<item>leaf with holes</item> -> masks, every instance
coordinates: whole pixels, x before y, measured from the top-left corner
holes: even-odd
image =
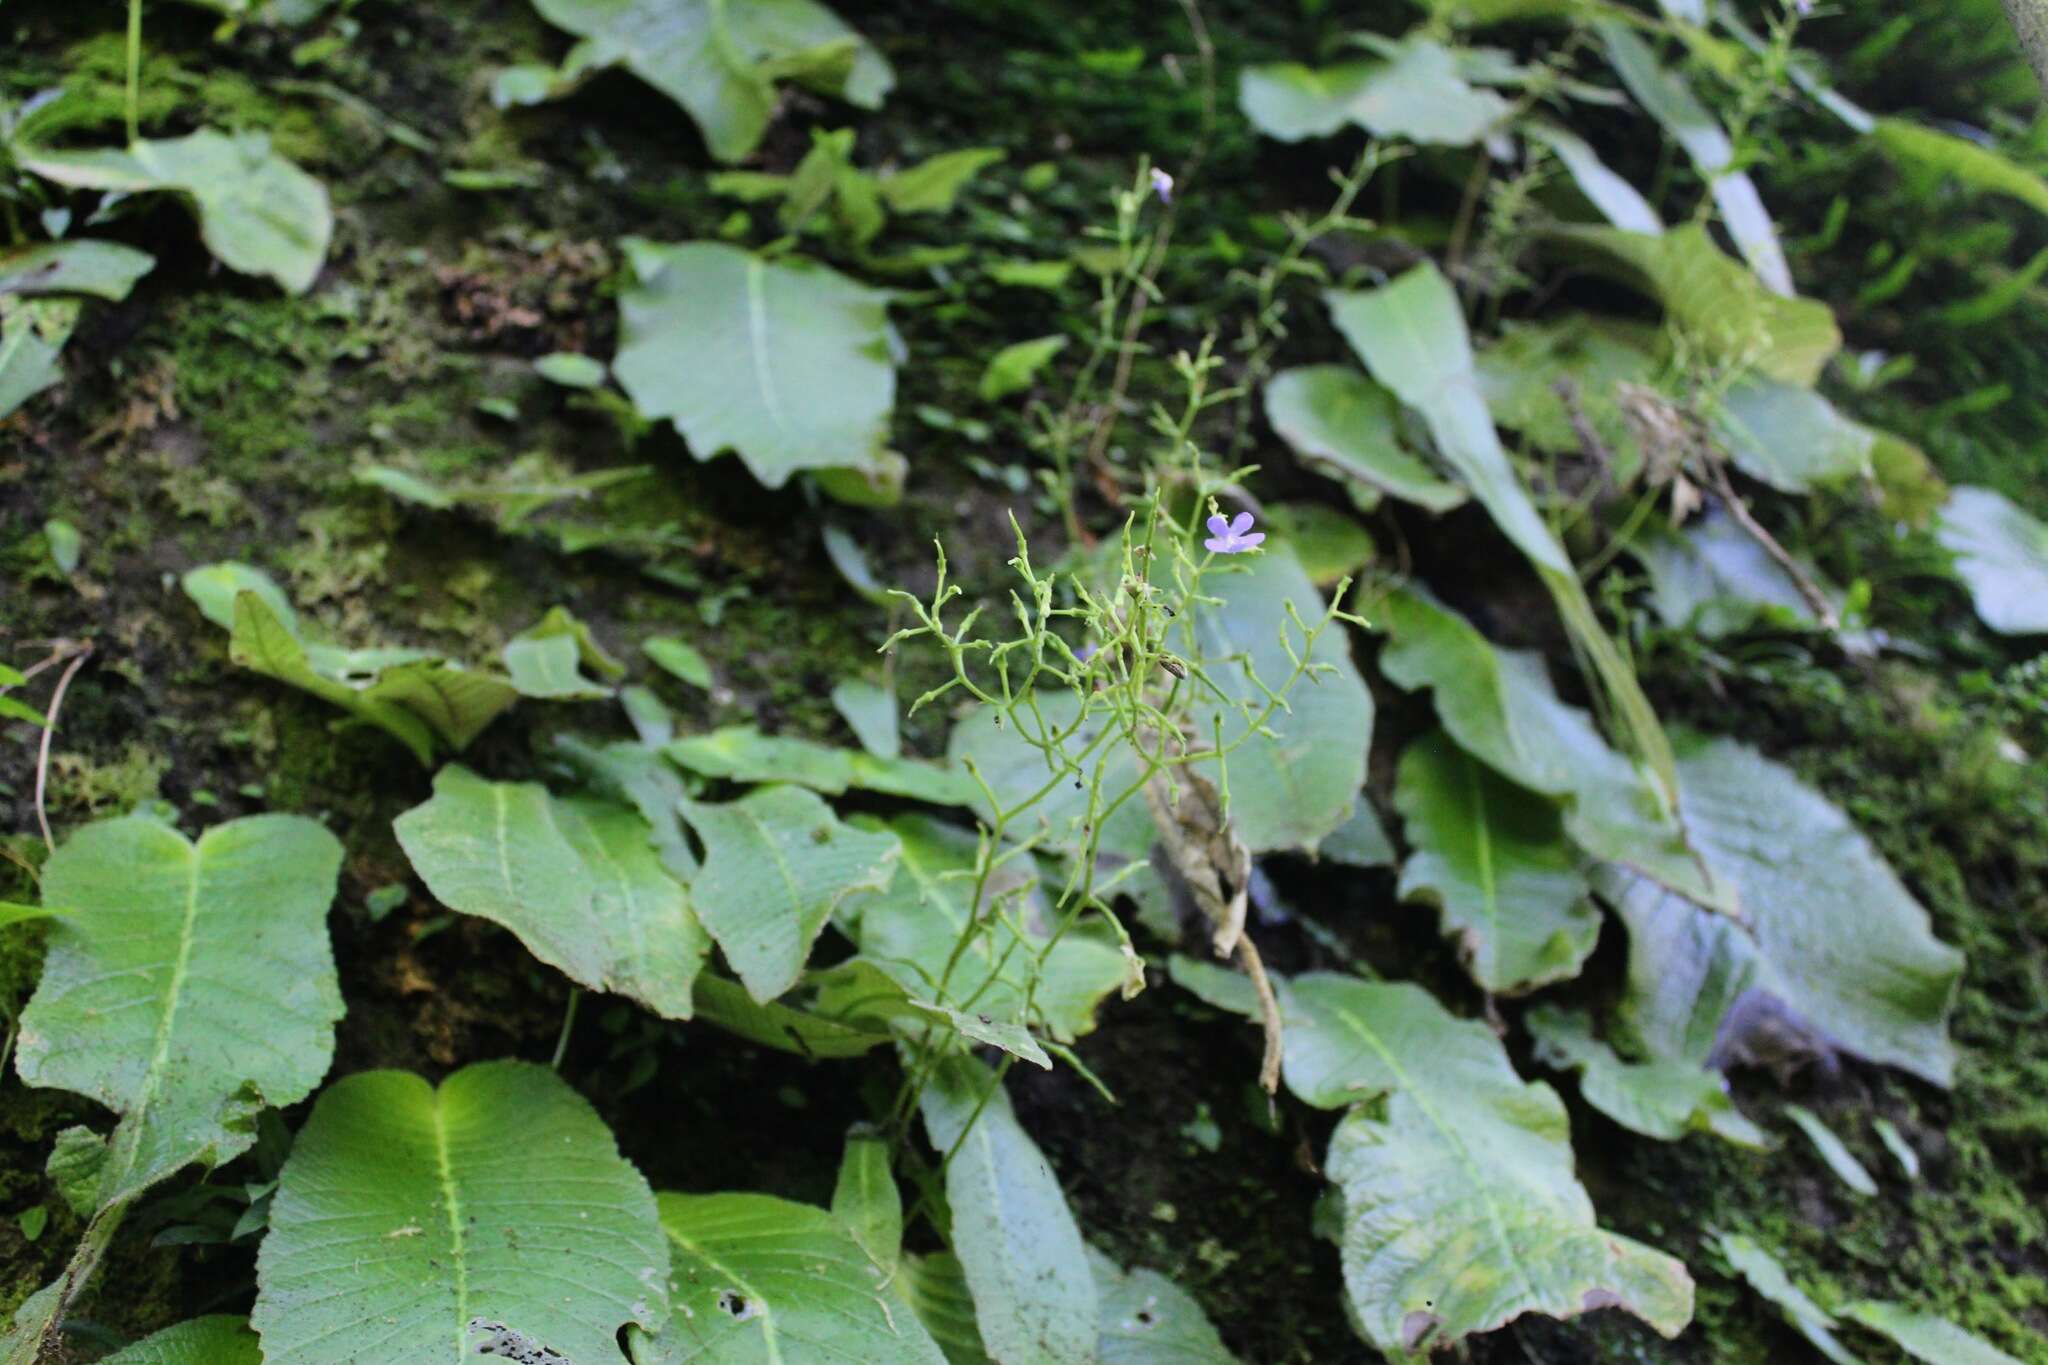
[[[1439,732],[1413,742],[1402,754],[1396,782],[1395,805],[1404,818],[1413,853],[1402,869],[1398,892],[1404,900],[1432,903],[1442,911],[1443,933],[1459,940],[1460,956],[1475,981],[1488,992],[1517,994],[1576,976],[1597,941],[1601,922],[1554,805],[1492,772]]]
[[[188,1320],[157,1332],[102,1359],[102,1365],[265,1365],[259,1339],[244,1317],[217,1315]]]
[[[503,1324],[535,1344],[583,1365],[620,1361],[617,1334],[628,1323],[654,1331],[668,1314],[669,1251],[647,1183],[619,1154],[611,1134],[583,1098],[546,1068],[510,1061],[470,1065],[436,1087],[410,1073],[385,1070],[351,1075],[323,1092],[283,1168],[258,1258],[258,1294],[252,1320],[272,1365],[347,1365],[367,1359],[461,1365],[474,1359],[476,1324]]]
[[[1098,1365],[1235,1365],[1236,1357],[1229,1352],[1195,1299],[1163,1274],[1137,1266],[1125,1271],[1103,1253],[1090,1248],[1089,1262],[1100,1303],[1100,1335],[1096,1358]]]
[[[629,237],[623,243],[633,278],[620,295],[620,343],[613,370],[640,412],[650,419],[671,421],[700,461],[733,449],[761,483],[779,489],[799,470],[844,469],[878,477],[888,473],[884,448],[896,381],[887,311],[890,296],[795,256],[772,261],[714,241],[668,245]]]
[[[1096,1358],[1099,1300],[1075,1219],[1043,1153],[1018,1122],[997,1073],[966,1057],[941,1060],[921,1098],[925,1125],[934,1149],[952,1157],[945,1167],[946,1198],[952,1212],[951,1241],[972,1294],[980,1336],[990,1357],[1003,1365],[1090,1365]]]
[[[685,802],[683,812],[705,848],[704,864],[690,890],[697,914],[756,1002],[768,1002],[796,985],[812,946],[834,909],[850,895],[881,890],[890,880],[900,850],[895,835],[843,825],[820,797],[797,787],[769,785],[727,804]]]
[[[43,871],[44,900],[74,912],[52,922],[48,960],[34,996],[22,1014],[17,1067],[25,1082],[86,1094],[122,1114],[98,1181],[97,1205],[116,1205],[195,1160],[216,1166],[251,1147],[255,1116],[265,1105],[289,1105],[305,1097],[327,1072],[342,1006],[325,922],[343,854],[339,842],[318,824],[298,816],[261,815],[214,826],[195,844],[174,829],[140,816],[87,825],[59,848]]]
[[[333,230],[333,215],[324,186],[274,149],[264,133],[225,134],[209,128],[179,138],[134,141],[125,149],[67,151],[18,146],[15,157],[24,168],[62,185],[130,194],[169,190],[189,199],[198,213],[202,236],[214,256],[235,271],[272,277],[293,294],[308,291],[321,268]]]
[[[1994,630],[2007,635],[2048,635],[2048,526],[1991,489],[1965,486],[1955,488],[1939,515],[1937,533],[1942,545],[1954,555],[1956,571],[1967,587],[1979,616]]]
[[[677,1365],[694,1360],[741,1365],[777,1365],[785,1361],[889,1362],[893,1365],[942,1365],[946,1358],[913,1313],[900,1311],[889,1290],[889,1272],[874,1261],[846,1227],[823,1209],[761,1194],[739,1193],[688,1195],[663,1193],[658,1200],[661,1222],[671,1241],[673,1313],[658,1335],[635,1334],[631,1353],[636,1365]]]
[[[629,808],[593,798],[556,799],[537,784],[491,783],[461,765],[449,765],[436,774],[433,798],[399,816],[393,826],[400,845],[434,895],[451,908],[509,928],[533,954],[591,990],[621,993],[670,1018],[692,1017],[692,986],[711,945],[680,884],[666,871],[655,851],[647,822]]]

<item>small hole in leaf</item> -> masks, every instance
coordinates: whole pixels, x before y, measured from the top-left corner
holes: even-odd
[[[755,1316],[757,1309],[744,1295],[732,1290],[725,1290],[720,1293],[717,1301],[719,1309],[729,1315],[736,1321],[746,1321]]]

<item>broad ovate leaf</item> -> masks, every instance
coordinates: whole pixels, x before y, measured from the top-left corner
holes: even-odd
[[[1445,480],[1400,445],[1400,404],[1388,391],[1348,365],[1318,365],[1287,370],[1273,377],[1264,388],[1265,413],[1274,430],[1309,466],[1338,479],[1441,513],[1462,504],[1468,496],[1464,488]]]
[[[875,759],[889,761],[901,757],[901,741],[897,699],[893,689],[864,679],[848,678],[835,685],[830,695],[835,709],[846,722],[866,752]]]
[[[1942,545],[1954,555],[1956,570],[1968,588],[1979,617],[1994,630],[2007,635],[2048,635],[2048,525],[1989,488],[1963,486],[1955,488],[1938,517],[1937,533]]]
[[[1651,605],[1665,626],[1692,631],[1709,640],[1743,631],[1760,622],[1809,628],[1817,624],[1811,608],[1788,573],[1730,516],[1718,512],[1692,521],[1683,532],[1659,524],[1646,527],[1629,542],[1628,552],[1638,560],[1649,578]]]
[[[2020,1365],[2018,1360],[1972,1333],[1939,1316],[1889,1302],[1865,1300],[1845,1304],[1836,1311],[1839,1318],[1854,1322],[1890,1340],[1909,1356],[1928,1365]]]
[[[343,856],[340,842],[318,824],[297,816],[261,815],[212,827],[195,843],[166,825],[138,815],[85,826],[57,850],[43,870],[44,900],[73,911],[51,923],[49,957],[36,991],[21,1017],[17,1066],[24,1082],[87,1094],[122,1115],[100,1174],[97,1203],[114,1206],[195,1160],[218,1166],[255,1142],[254,1118],[264,1106],[297,1103],[319,1083],[332,1058],[334,1025],[343,1012],[325,921]]]
[[[793,77],[864,108],[877,108],[895,80],[886,60],[829,9],[813,0],[535,0],[535,7],[547,20],[587,40],[573,64],[580,70],[619,62],[682,106],[697,125],[714,157],[729,162],[745,158],[759,144],[777,107],[776,78]]]
[[[585,1365],[619,1362],[618,1333],[627,1324],[655,1331],[667,1317],[670,1256],[651,1191],[586,1101],[546,1067],[504,1060],[466,1067],[436,1087],[416,1075],[392,1070],[357,1073],[324,1090],[282,1170],[258,1260],[258,1295],[251,1319],[271,1365],[355,1365],[367,1359],[465,1365],[477,1358],[478,1336],[490,1336]]]
[[[973,1298],[980,1336],[989,1356],[1000,1365],[1089,1365],[1096,1360],[1099,1299],[1078,1227],[1047,1160],[1017,1120],[997,1073],[968,1058],[955,1055],[940,1062],[921,1098],[925,1126],[934,1149],[950,1158],[945,1167],[945,1189],[952,1216],[951,1240]]]
[[[891,1273],[865,1251],[849,1229],[823,1209],[761,1194],[741,1193],[690,1195],[663,1193],[657,1200],[662,1227],[671,1241],[671,1316],[657,1334],[635,1333],[631,1352],[635,1365],[677,1365],[697,1361],[736,1365],[782,1365],[802,1361],[887,1362],[905,1365],[944,1365],[945,1357],[914,1314],[898,1311],[888,1286]]]
[[[260,1340],[243,1316],[211,1315],[175,1324],[101,1359],[101,1365],[265,1365]]]
[[[399,843],[435,897],[453,909],[493,921],[512,931],[535,956],[591,990],[623,993],[666,1017],[688,1019],[692,1013],[692,986],[711,945],[680,884],[662,864],[647,821],[633,809],[596,798],[555,799],[539,784],[490,782],[461,765],[447,765],[435,777],[433,798],[398,817],[393,826]]]
[[[125,149],[66,151],[38,148],[19,148],[18,159],[23,168],[67,186],[130,193],[170,191],[189,199],[196,209],[206,246],[222,263],[241,273],[268,276],[295,294],[310,289],[324,260],[333,229],[333,217],[325,186],[273,149],[266,135],[253,132],[230,135],[208,128],[179,138],[134,141]]]
[[[779,489],[799,470],[845,469],[878,476],[885,472],[884,443],[896,385],[886,309],[891,296],[800,258],[767,259],[716,241],[667,245],[629,237],[624,244],[634,278],[620,296],[621,337],[613,371],[643,416],[671,420],[700,461],[733,449],[762,484]]]
[[[1871,476],[1880,434],[1841,415],[1830,403],[1809,388],[1766,379],[1749,378],[1731,387],[1722,397],[1714,416],[1714,428],[1730,457],[1743,472],[1784,492],[1805,493]]]
[[[1438,732],[1412,742],[1400,760],[1394,799],[1414,851],[1403,866],[1398,890],[1403,899],[1433,904],[1441,910],[1444,934],[1458,940],[1460,956],[1475,981],[1488,992],[1516,994],[1576,976],[1598,939],[1600,919],[1563,828],[1557,808],[1544,798],[1506,780],[1463,751],[1446,734]]]
[[[1512,111],[1502,96],[1467,82],[1461,70],[1458,53],[1430,39],[1417,37],[1385,45],[1386,59],[1356,61],[1319,69],[1292,62],[1247,68],[1240,79],[1239,106],[1257,129],[1284,142],[1327,136],[1352,123],[1381,138],[1398,138],[1418,143],[1463,146],[1476,142]]]
[[[895,835],[845,826],[816,794],[794,786],[767,786],[729,803],[685,802],[683,812],[705,849],[704,863],[690,890],[699,918],[756,1002],[768,1002],[790,990],[800,977],[811,948],[835,908],[850,896],[887,887],[900,851]]]
[[[1659,354],[1659,332],[1653,326],[1574,312],[1553,320],[1508,325],[1494,342],[1478,353],[1475,363],[1482,393],[1495,421],[1541,452],[1583,457],[1587,444],[1583,431],[1588,430],[1614,461],[1608,473],[1618,486],[1629,486],[1646,463],[1641,443],[1620,402],[1628,386],[1653,388],[1665,363]]]
[[[1600,889],[1618,911],[1629,934],[1629,990],[1621,1015],[1650,1057],[1699,1065],[1730,1056],[1731,1030],[1760,1015],[1778,1019],[1775,1033],[1803,1032],[1816,1050],[1837,1049],[1912,1072],[1937,1085],[1949,1085],[1956,1059],[1946,1026],[1962,967],[1961,954],[1932,937],[1927,913],[1842,812],[1784,768],[1736,741],[1691,737],[1680,747],[1683,819],[1705,858],[1738,891],[1744,922],[1713,915],[1629,873],[1604,876]]]
[[[1101,1319],[1096,1365],[1235,1365],[1236,1357],[1229,1352],[1195,1299],[1163,1274],[1141,1267],[1121,1268],[1105,1254],[1090,1248],[1089,1261],[1100,1303]]]
[[[1671,1061],[1634,1062],[1621,1058],[1608,1044],[1593,1035],[1591,1020],[1584,1014],[1545,1004],[1530,1010],[1523,1020],[1536,1043],[1536,1055],[1546,1066],[1579,1072],[1581,1093],[1586,1102],[1629,1131],[1665,1141],[1675,1141],[1694,1131],[1709,1131],[1737,1145],[1760,1148],[1768,1145],[1767,1135],[1739,1111],[1729,1097],[1725,1078],[1705,1066]]]

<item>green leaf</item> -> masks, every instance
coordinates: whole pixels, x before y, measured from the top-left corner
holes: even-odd
[[[858,1125],[847,1137],[831,1207],[831,1213],[876,1264],[888,1273],[895,1273],[902,1255],[903,1213],[900,1193],[891,1172],[892,1158],[889,1144],[877,1133]]]
[[[2014,1357],[1943,1318],[1888,1302],[1864,1300],[1848,1303],[1837,1310],[1837,1316],[1856,1323],[1888,1339],[1907,1354],[1930,1365],[2020,1365]]]
[[[687,886],[699,865],[681,825],[680,805],[687,793],[682,777],[652,744],[621,740],[602,746],[592,746],[572,735],[555,736],[555,753],[592,794],[634,807],[649,826],[649,840],[669,874]]]
[[[78,568],[82,553],[82,538],[76,527],[69,522],[59,519],[51,519],[44,524],[43,533],[53,565],[63,574],[70,575]]]
[[[1745,921],[1711,915],[1628,874],[1603,876],[1595,884],[1619,913],[1629,933],[1629,990],[1621,1015],[1647,1054],[1659,1059],[1701,1064],[1739,1052],[1740,1036],[1722,1036],[1750,1018],[1767,1023],[1774,1034],[1800,1033],[1817,1050],[1838,1048],[1947,1086],[1956,1056],[1945,1029],[1962,967],[1961,955],[1932,936],[1927,915],[1868,842],[1832,804],[1797,780],[1791,771],[1734,741],[1693,738],[1683,745],[1679,764],[1684,819],[1704,858],[1737,889]]]
[[[711,946],[681,886],[664,868],[652,847],[650,825],[630,809],[590,798],[556,799],[538,784],[491,783],[461,765],[447,765],[435,775],[433,797],[393,822],[398,842],[436,898],[453,909],[509,928],[535,956],[589,989],[625,995],[670,1018],[691,1018],[693,983]]]
[[[795,986],[812,946],[834,909],[849,896],[887,886],[900,850],[894,835],[844,826],[818,796],[795,786],[769,786],[728,804],[685,802],[683,812],[706,850],[703,867],[690,889],[696,912],[756,1002],[770,1001]]]
[[[1090,1247],[1089,1262],[1101,1309],[1101,1333],[1095,1358],[1099,1365],[1235,1365],[1237,1358],[1230,1353],[1194,1298],[1165,1276],[1145,1268],[1120,1269],[1109,1257]]]
[[[1828,306],[1812,300],[1782,297],[1767,290],[1753,274],[1721,251],[1703,225],[1689,224],[1656,236],[1605,228],[1554,228],[1548,235],[1563,246],[1579,252],[1662,304],[1669,321],[1706,362],[1732,369],[1746,369],[1779,382],[1810,388],[1841,344],[1840,333]]]
[[[1750,379],[1737,384],[1723,395],[1714,416],[1715,431],[1738,467],[1744,472],[1784,492],[1803,493],[1870,477],[1879,434],[1842,416],[1830,403],[1809,389],[1774,381]]]
[[[922,1112],[933,1148],[952,1157],[945,1165],[946,1197],[952,1212],[951,1241],[972,1294],[980,1336],[990,1356],[1004,1365],[1089,1365],[1096,1360],[1099,1301],[1078,1227],[1046,1159],[1016,1119],[997,1073],[968,1058],[956,1056],[941,1060],[922,1096]]]
[[[613,696],[611,689],[585,676],[581,671],[582,654],[574,637],[568,634],[535,634],[528,632],[507,643],[501,654],[510,683],[520,696],[546,700],[597,700]]]
[[[251,1329],[247,1319],[239,1316],[218,1315],[192,1319],[162,1330],[102,1359],[102,1365],[263,1365],[264,1358],[259,1339]]]
[[[107,1141],[83,1125],[73,1125],[58,1132],[44,1172],[75,1214],[82,1219],[90,1219],[98,1206],[98,1192],[110,1152]]]
[[[796,471],[840,468],[879,474],[896,383],[886,311],[891,296],[794,256],[770,262],[733,246],[708,241],[666,245],[629,237],[624,243],[634,279],[620,295],[621,335],[613,372],[644,417],[671,420],[700,461],[732,448],[762,484],[779,489]]]
[[[867,752],[842,749],[793,736],[765,736],[752,726],[732,726],[671,742],[663,751],[681,767],[706,776],[748,783],[791,782],[831,796],[857,788],[939,805],[963,805],[972,800],[975,789],[965,775],[913,757],[877,758]]]
[[[1667,627],[1691,631],[1706,639],[1720,639],[1763,623],[1811,628],[1817,625],[1813,612],[1791,577],[1731,516],[1716,514],[1696,519],[1681,533],[1658,522],[1646,527],[1630,540],[1627,551],[1639,561],[1649,578],[1653,610]]]
[[[758,1044],[814,1060],[855,1057],[896,1040],[884,1021],[867,1014],[843,1018],[797,1008],[781,1002],[756,1003],[740,985],[708,972],[696,980],[696,1017]]]
[[[1735,168],[1735,148],[1724,129],[1678,74],[1662,66],[1642,39],[1619,19],[1601,19],[1594,24],[1613,67],[1639,103],[1684,148],[1707,183],[1731,236],[1764,286],[1782,296],[1794,294],[1792,277],[1772,221],[1749,175]]]
[[[1370,800],[1361,794],[1355,802],[1351,815],[1324,841],[1317,851],[1318,858],[1347,866],[1365,868],[1395,865],[1400,860]]]
[[[1239,83],[1239,106],[1259,131],[1285,142],[1327,136],[1353,123],[1379,138],[1397,138],[1424,144],[1468,146],[1510,115],[1511,107],[1499,94],[1470,85],[1461,74],[1457,52],[1424,37],[1384,45],[1388,60],[1350,62],[1320,69],[1289,63],[1246,68]]]
[[[1591,1022],[1584,1013],[1541,1004],[1524,1015],[1524,1022],[1535,1041],[1537,1059],[1552,1068],[1579,1072],[1581,1093],[1586,1102],[1628,1130],[1664,1141],[1676,1141],[1691,1132],[1711,1132],[1732,1143],[1753,1148],[1768,1147],[1769,1137],[1734,1106],[1722,1076],[1706,1067],[1678,1062],[1627,1062],[1592,1034]]]
[[[887,762],[899,758],[901,749],[897,698],[892,690],[862,679],[846,679],[835,685],[831,693],[832,704],[855,734],[865,751],[873,758]]]
[[[125,299],[137,281],[152,269],[156,259],[147,253],[118,243],[89,239],[45,243],[0,253],[0,294],[30,295],[51,294],[85,294],[112,301]]]
[[[2007,635],[2048,635],[2048,526],[1989,488],[1957,486],[1939,515],[1936,532],[1943,546],[1955,556],[1955,570],[1968,588],[1978,615],[1994,630]]]
[[[1784,1113],[1801,1131],[1834,1174],[1855,1193],[1867,1197],[1874,1196],[1879,1192],[1875,1180],[1838,1137],[1819,1117],[1803,1106],[1796,1104],[1785,1104]]]
[[[1440,513],[1464,503],[1469,495],[1462,487],[1439,478],[1426,464],[1403,449],[1399,440],[1399,404],[1392,394],[1349,366],[1322,365],[1285,370],[1269,381],[1264,390],[1265,414],[1276,432],[1310,467],[1341,481],[1349,481]]]
[[[1664,232],[1664,224],[1654,209],[1636,188],[1606,165],[1586,141],[1562,127],[1539,119],[1526,119],[1518,125],[1524,136],[1553,152],[1592,205],[1616,228],[1655,235]]]
[[[1904,1137],[1890,1119],[1881,1116],[1873,1119],[1873,1127],[1902,1174],[1910,1181],[1919,1179],[1921,1172],[1921,1162],[1917,1152]]]
[[[1005,347],[991,358],[979,382],[978,393],[983,400],[993,401],[1030,388],[1039,371],[1068,346],[1069,338],[1062,333],[1015,343]]]
[[[52,918],[63,912],[55,908],[0,901],[0,928],[24,922]]]
[[[1627,385],[1654,389],[1666,362],[1659,357],[1658,330],[1648,325],[1577,313],[1551,321],[1510,325],[1476,359],[1476,371],[1487,406],[1498,425],[1519,432],[1526,443],[1543,452],[1579,456],[1586,446],[1579,427],[1585,425],[1614,458],[1611,475],[1618,486],[1628,486],[1641,475],[1646,453],[1619,400]]]
[[[1565,1109],[1548,1086],[1521,1082],[1494,1033],[1482,1021],[1454,1019],[1422,988],[1317,972],[1285,984],[1285,1075],[1289,1089],[1306,1102],[1328,1108],[1352,1107],[1332,1137],[1324,1168],[1343,1196],[1341,1251],[1349,1311],[1368,1341],[1383,1351],[1439,1348],[1533,1312],[1561,1318],[1602,1307],[1624,1307],[1669,1338],[1691,1319],[1692,1282],[1677,1260],[1598,1227],[1590,1200],[1575,1178]]]
[[[1378,549],[1370,533],[1350,515],[1320,502],[1266,503],[1266,527],[1273,539],[1287,543],[1312,585],[1321,590],[1333,589],[1344,580],[1355,581],[1375,557]]]
[[[18,300],[0,293],[0,419],[8,416],[37,394],[61,382],[64,374],[56,361],[76,326],[81,310],[78,300],[67,298],[31,299]]]
[[[876,108],[895,80],[886,60],[828,9],[812,0],[750,0],[736,5],[714,0],[535,0],[535,8],[550,22],[589,41],[583,68],[620,63],[681,105],[697,125],[714,157],[727,163],[743,159],[757,147],[777,107],[776,77],[793,76],[861,107]]]
[[[99,1183],[98,1205],[115,1206],[195,1160],[217,1167],[254,1143],[254,1117],[266,1105],[286,1106],[304,1098],[327,1072],[342,1004],[325,924],[343,854],[340,843],[318,824],[300,817],[264,814],[214,826],[196,843],[148,817],[129,817],[86,825],[52,855],[41,878],[44,900],[73,912],[52,924],[48,958],[34,996],[22,1014],[17,1067],[24,1082],[87,1094],[122,1115]]]
[[[1063,936],[1039,965],[1056,923],[1055,912],[1029,859],[1014,856],[992,875],[978,916],[973,901],[977,840],[970,832],[921,815],[904,815],[868,826],[896,837],[903,851],[883,892],[849,904],[843,916],[846,931],[860,947],[862,959],[882,969],[913,998],[961,1003],[961,1008],[1000,1024],[1039,1024],[1058,1041],[1069,1042],[1093,1030],[1098,1005],[1124,981],[1127,966],[1115,939],[1094,920],[1083,921]],[[1035,1018],[1026,1018],[1023,1006],[1036,970]],[[955,947],[975,923],[981,926],[955,960]]]
[[[204,240],[213,255],[236,272],[272,277],[293,294],[310,290],[324,260],[334,225],[326,188],[292,162],[273,150],[266,134],[252,132],[230,135],[204,128],[179,139],[134,141],[124,150],[63,151],[18,147],[17,159],[24,168],[66,186],[131,193],[172,191],[190,199],[197,211]]]
[[[1833,1317],[1793,1284],[1775,1257],[1754,1241],[1740,1234],[1722,1233],[1717,1240],[1722,1254],[1753,1290],[1775,1306],[1788,1324],[1834,1365],[1859,1365],[1857,1358],[1842,1347],[1832,1334]]]
[[[1460,957],[1475,981],[1490,993],[1518,994],[1576,976],[1597,942],[1601,921],[1565,836],[1557,810],[1542,798],[1499,777],[1438,732],[1411,743],[1401,758],[1394,796],[1414,851],[1402,869],[1398,892],[1404,900],[1426,902],[1440,908],[1444,935],[1458,939]]]
[[[1877,121],[1873,140],[1893,159],[1925,171],[1949,176],[1965,185],[2016,199],[2044,214],[2048,214],[2048,181],[1993,149],[1956,135],[1895,118],[1884,118]]]
[[[1467,622],[1416,588],[1389,593],[1375,608],[1374,619],[1391,636],[1379,659],[1382,674],[1399,687],[1432,687],[1438,717],[1461,748],[1518,785],[1565,802],[1565,833],[1593,856],[1633,868],[1708,906],[1733,909],[1733,887],[1699,863],[1647,776],[1604,743],[1587,714],[1558,700],[1540,656],[1495,648]]]
[[[907,1253],[903,1258],[896,1287],[901,1298],[938,1343],[950,1365],[991,1365],[976,1323],[975,1306],[960,1260],[948,1251],[921,1256]]]
[[[534,362],[534,370],[543,378],[562,387],[583,390],[593,390],[603,386],[608,372],[603,362],[587,355],[565,352],[556,352],[542,357]]]
[[[879,190],[893,213],[904,214],[943,212],[951,210],[960,192],[982,170],[1005,160],[1008,152],[999,148],[968,148],[946,152],[882,177]]]
[[[669,1252],[646,1181],[618,1153],[613,1138],[587,1102],[551,1071],[528,1063],[501,1061],[468,1066],[435,1088],[417,1075],[392,1070],[357,1073],[324,1090],[282,1170],[258,1260],[258,1295],[252,1317],[267,1360],[282,1365],[346,1365],[366,1358],[459,1365],[476,1359],[477,1324],[504,1324],[537,1353],[544,1349],[584,1365],[623,1360],[615,1341],[623,1325],[657,1329],[668,1312]]]
[[[654,663],[672,676],[701,690],[710,691],[714,685],[709,665],[700,652],[685,641],[672,637],[654,637],[642,642],[642,649]]]
[[[849,1230],[824,1210],[761,1194],[729,1193],[696,1196],[664,1193],[658,1199],[661,1222],[671,1241],[673,1314],[657,1336],[635,1335],[631,1354],[637,1365],[677,1365],[690,1360],[746,1365],[835,1360],[942,1365],[944,1355],[912,1314],[891,1311],[887,1271],[865,1252]]]

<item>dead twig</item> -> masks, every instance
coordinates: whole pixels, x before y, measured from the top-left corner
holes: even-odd
[[[65,695],[73,678],[95,651],[92,642],[57,641],[51,659],[45,661],[36,671],[67,655],[69,659],[51,697],[39,746],[34,795],[34,802],[40,831],[47,847],[53,851],[55,846],[46,811],[46,787],[52,740]]]
[[[1791,579],[1798,591],[1827,631],[1834,632],[1839,629],[1839,618],[1832,604],[1804,568],[1751,514],[1746,504],[1738,495],[1728,474],[1725,461],[1717,452],[1708,451],[1705,460],[1716,489],[1725,505],[1738,524]]]

